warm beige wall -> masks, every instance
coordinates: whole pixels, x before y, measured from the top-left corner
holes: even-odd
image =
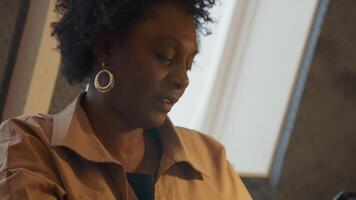
[[[35,1],[31,1],[31,2],[25,27],[13,73],[3,115],[3,119],[5,119],[23,114],[38,113],[38,112],[47,113],[49,108],[53,92],[55,81],[57,77],[60,58],[59,53],[53,49],[56,47],[56,42],[54,38],[50,37],[51,28],[50,27],[50,23],[56,20],[56,16],[53,10],[55,1]]]

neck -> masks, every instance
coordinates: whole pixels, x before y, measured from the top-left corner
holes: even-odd
[[[113,108],[101,97],[97,94],[90,90],[85,96],[82,103],[83,108],[87,114],[89,119],[91,118],[94,119],[90,122],[100,130],[105,130],[106,133],[112,133],[116,135],[124,134],[129,133],[141,132],[142,134],[143,129],[134,125],[127,120],[122,114],[118,112]]]
[[[127,158],[132,158],[139,159],[139,157],[143,155],[144,151],[144,129],[134,126],[125,119],[121,114],[116,112],[108,104],[103,102],[102,98],[94,91],[89,91],[85,96],[82,102],[82,106],[87,116],[90,123],[95,134],[111,154],[121,162]]]

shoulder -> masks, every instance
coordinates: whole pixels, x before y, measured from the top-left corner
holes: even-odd
[[[188,151],[197,155],[197,157],[203,164],[207,169],[210,175],[210,179],[214,184],[218,191],[224,191],[222,199],[241,199],[247,200],[251,198],[238,173],[228,160],[226,156],[225,146],[212,137],[208,135],[192,129],[180,127],[176,127],[181,138]]]
[[[37,114],[39,115],[31,115],[25,116],[25,115],[8,119],[0,124],[0,171],[11,167],[28,165],[30,163],[39,163],[39,158],[48,159],[49,157],[49,140],[51,132],[51,119],[49,115]]]
[[[227,162],[226,153],[224,145],[211,136],[196,130],[182,127],[176,127],[176,128],[185,147],[188,151],[196,153],[201,161],[207,166],[213,167],[219,164]]]
[[[37,114],[35,115],[24,115],[16,117],[3,121],[0,125],[0,142],[8,141],[9,139],[13,140],[13,138],[20,138],[24,139],[30,137],[38,138],[38,139],[47,144],[49,143],[49,139],[51,135],[52,131],[52,119],[51,115],[41,114]]]
[[[8,194],[20,195],[20,193],[26,191],[30,188],[50,188],[48,187],[59,189],[60,178],[56,170],[56,165],[52,157],[51,151],[49,148],[49,138],[51,123],[51,117],[48,115],[40,115],[23,116],[12,118],[5,121],[0,124],[0,182],[3,182],[0,186],[0,191],[6,187]],[[9,186],[17,185],[19,187],[9,187]],[[21,184],[25,181],[27,185]]]
[[[177,126],[176,128],[185,144],[189,144],[190,146],[194,146],[197,148],[207,148],[213,151],[220,151],[225,148],[224,147],[221,143],[211,136],[209,135],[193,129],[182,127]]]

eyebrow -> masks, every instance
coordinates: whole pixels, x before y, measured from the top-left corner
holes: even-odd
[[[175,43],[175,45],[182,46],[182,42],[178,39],[176,37],[170,36],[160,36],[155,39],[162,41],[166,41]],[[197,54],[200,52],[196,47],[191,55],[192,56],[198,55]]]

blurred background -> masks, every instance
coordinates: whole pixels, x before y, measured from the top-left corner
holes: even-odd
[[[217,23],[210,25],[212,35],[201,38],[201,51],[190,74],[190,85],[183,97],[169,115],[176,125],[192,128],[213,136],[226,146],[228,158],[240,174],[254,199],[291,200],[316,200],[331,199],[342,190],[356,190],[356,11],[356,0],[221,0],[219,5],[211,11]],[[50,23],[58,20],[58,16],[53,12],[55,0],[0,0],[0,115],[1,121],[11,117],[34,113],[55,113],[63,108],[85,89],[86,85],[68,86],[59,72],[60,58],[55,39],[50,36],[51,31]]]

